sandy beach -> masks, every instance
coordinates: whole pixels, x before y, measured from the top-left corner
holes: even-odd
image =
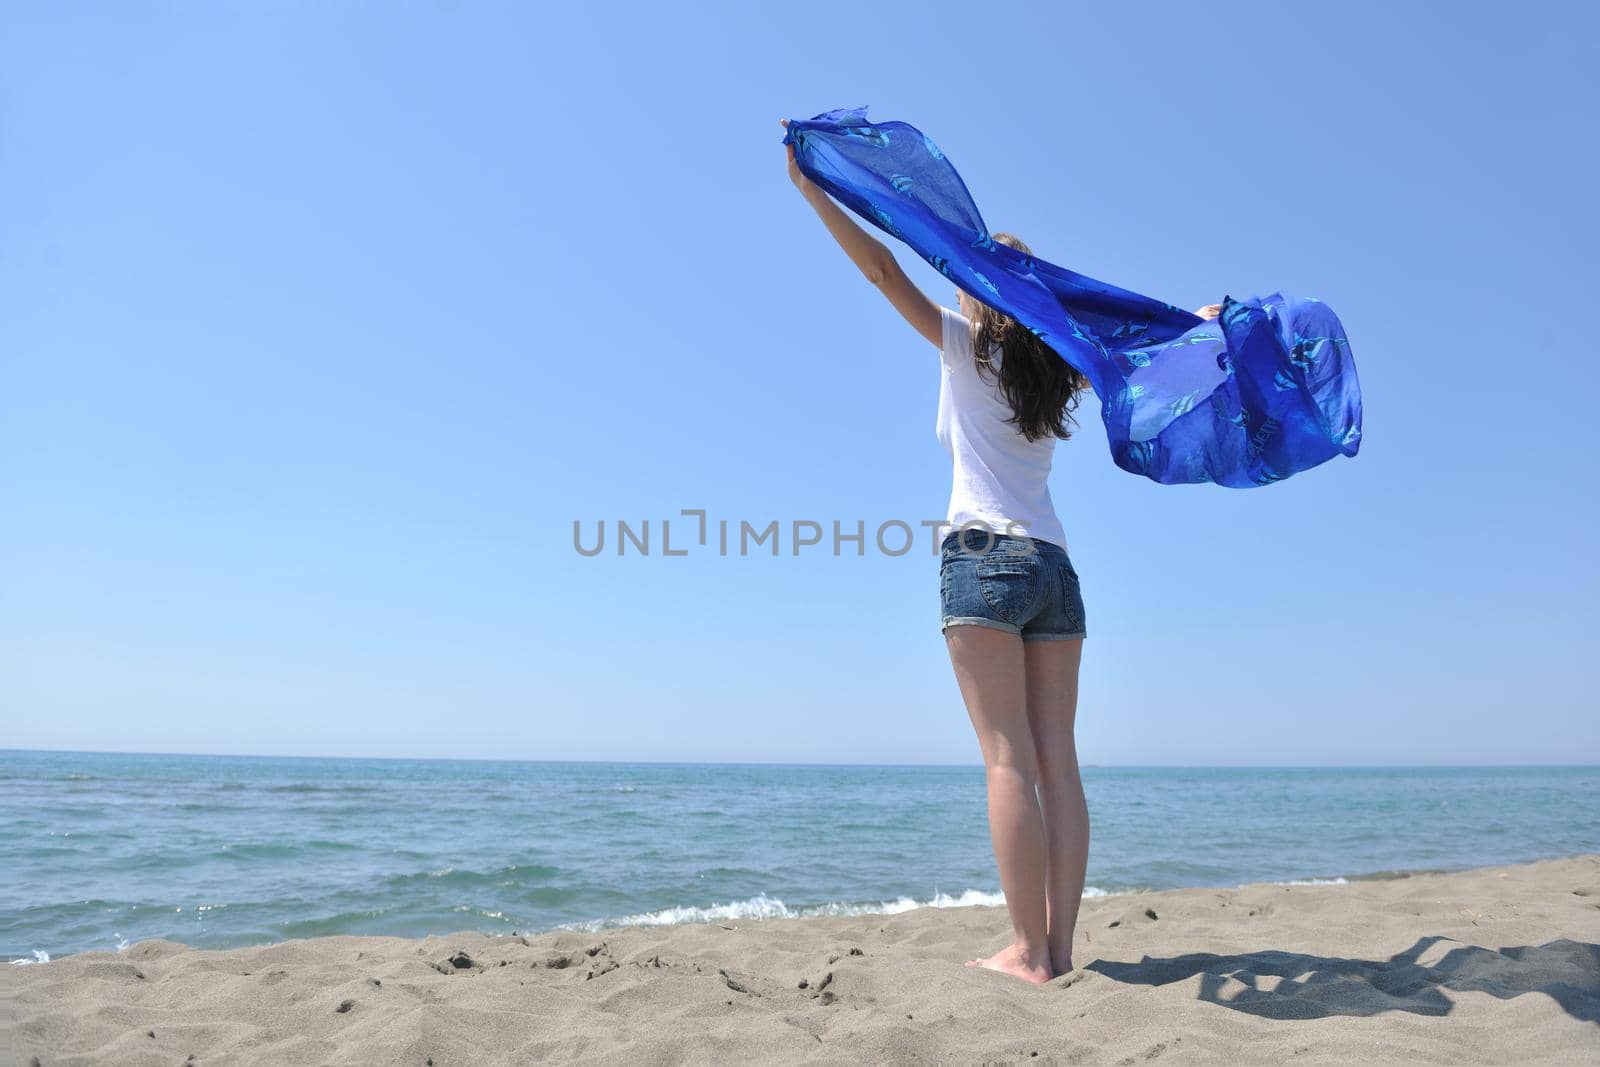
[[[1139,1064],[1149,1062],[1595,1062],[1600,1059],[1600,855],[1531,864],[1331,885],[1195,889],[1087,899],[1075,950],[1079,968],[1040,987],[960,964],[1007,941],[1008,922],[997,907],[925,908],[894,915],[708,923],[507,937],[463,934],[422,939],[329,937],[225,951],[194,950],[166,941],[141,941],[118,953],[88,953],[3,971],[0,1046],[6,1063],[480,1064],[615,1059],[641,1063],[955,1060]]]

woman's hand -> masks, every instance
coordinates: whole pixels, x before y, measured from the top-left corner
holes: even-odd
[[[1215,320],[1220,314],[1222,308],[1222,304],[1210,304],[1195,310],[1194,314],[1206,320]]]
[[[787,163],[789,176],[800,191],[808,194],[813,184],[810,179],[803,174],[798,165],[795,153],[795,145],[792,141],[785,146],[787,153]],[[786,128],[788,124],[788,119],[781,119],[780,123]]]

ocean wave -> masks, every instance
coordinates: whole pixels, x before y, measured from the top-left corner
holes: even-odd
[[[452,889],[523,886],[532,889],[550,888],[549,884],[564,873],[558,868],[535,863],[504,866],[493,871],[462,870],[447,866],[428,870],[402,873],[389,876],[384,884],[393,888],[419,884],[434,892]]]
[[[378,787],[369,785],[329,785],[313,783],[292,783],[269,786],[264,791],[273,794],[347,794],[352,795],[367,794],[379,791]]]
[[[10,959],[7,964],[14,966],[21,966],[51,962],[52,958],[48,951],[40,949],[32,949],[30,957]],[[116,939],[113,951],[120,952],[124,951],[130,946],[130,941],[118,933],[113,935]]]
[[[232,860],[299,859],[306,853],[344,852],[361,850],[364,846],[355,842],[320,839],[284,842],[229,842],[221,845],[211,856]]]
[[[1004,907],[1003,893],[974,889],[967,889],[957,894],[937,892],[925,901],[905,896],[889,900],[856,903],[838,902],[791,907],[780,899],[762,894],[743,900],[704,906],[686,905],[604,919],[558,925],[554,928],[591,932],[607,928],[627,926],[658,926],[726,920],[755,920],[816,917],[840,917],[866,915],[894,915],[921,908],[982,907]],[[1084,897],[1114,895],[1096,887],[1085,887]]]

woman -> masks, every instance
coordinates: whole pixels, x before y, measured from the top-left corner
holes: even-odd
[[[1041,983],[1072,969],[1072,934],[1083,894],[1090,824],[1075,751],[1074,726],[1085,618],[1079,583],[1046,485],[1056,440],[1065,438],[1086,379],[1015,320],[957,290],[958,312],[937,304],[908,280],[888,248],[866,232],[799,169],[791,143],[787,147],[789,175],[851,259],[919,333],[941,352],[942,371],[937,433],[954,463],[953,487],[947,519],[952,529],[941,545],[942,628],[955,674],[980,745],[986,769],[989,825],[1014,940],[992,956],[967,962]],[[1031,251],[1012,234],[996,233],[993,239],[1025,253]],[[1221,305],[1211,305],[1195,313],[1215,319]]]

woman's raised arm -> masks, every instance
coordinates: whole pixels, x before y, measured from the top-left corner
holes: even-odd
[[[938,349],[943,343],[939,306],[909,280],[888,248],[851,219],[828,195],[799,169],[794,152],[794,144],[786,145],[789,176],[839,244],[866,278],[879,288],[913,328]]]

